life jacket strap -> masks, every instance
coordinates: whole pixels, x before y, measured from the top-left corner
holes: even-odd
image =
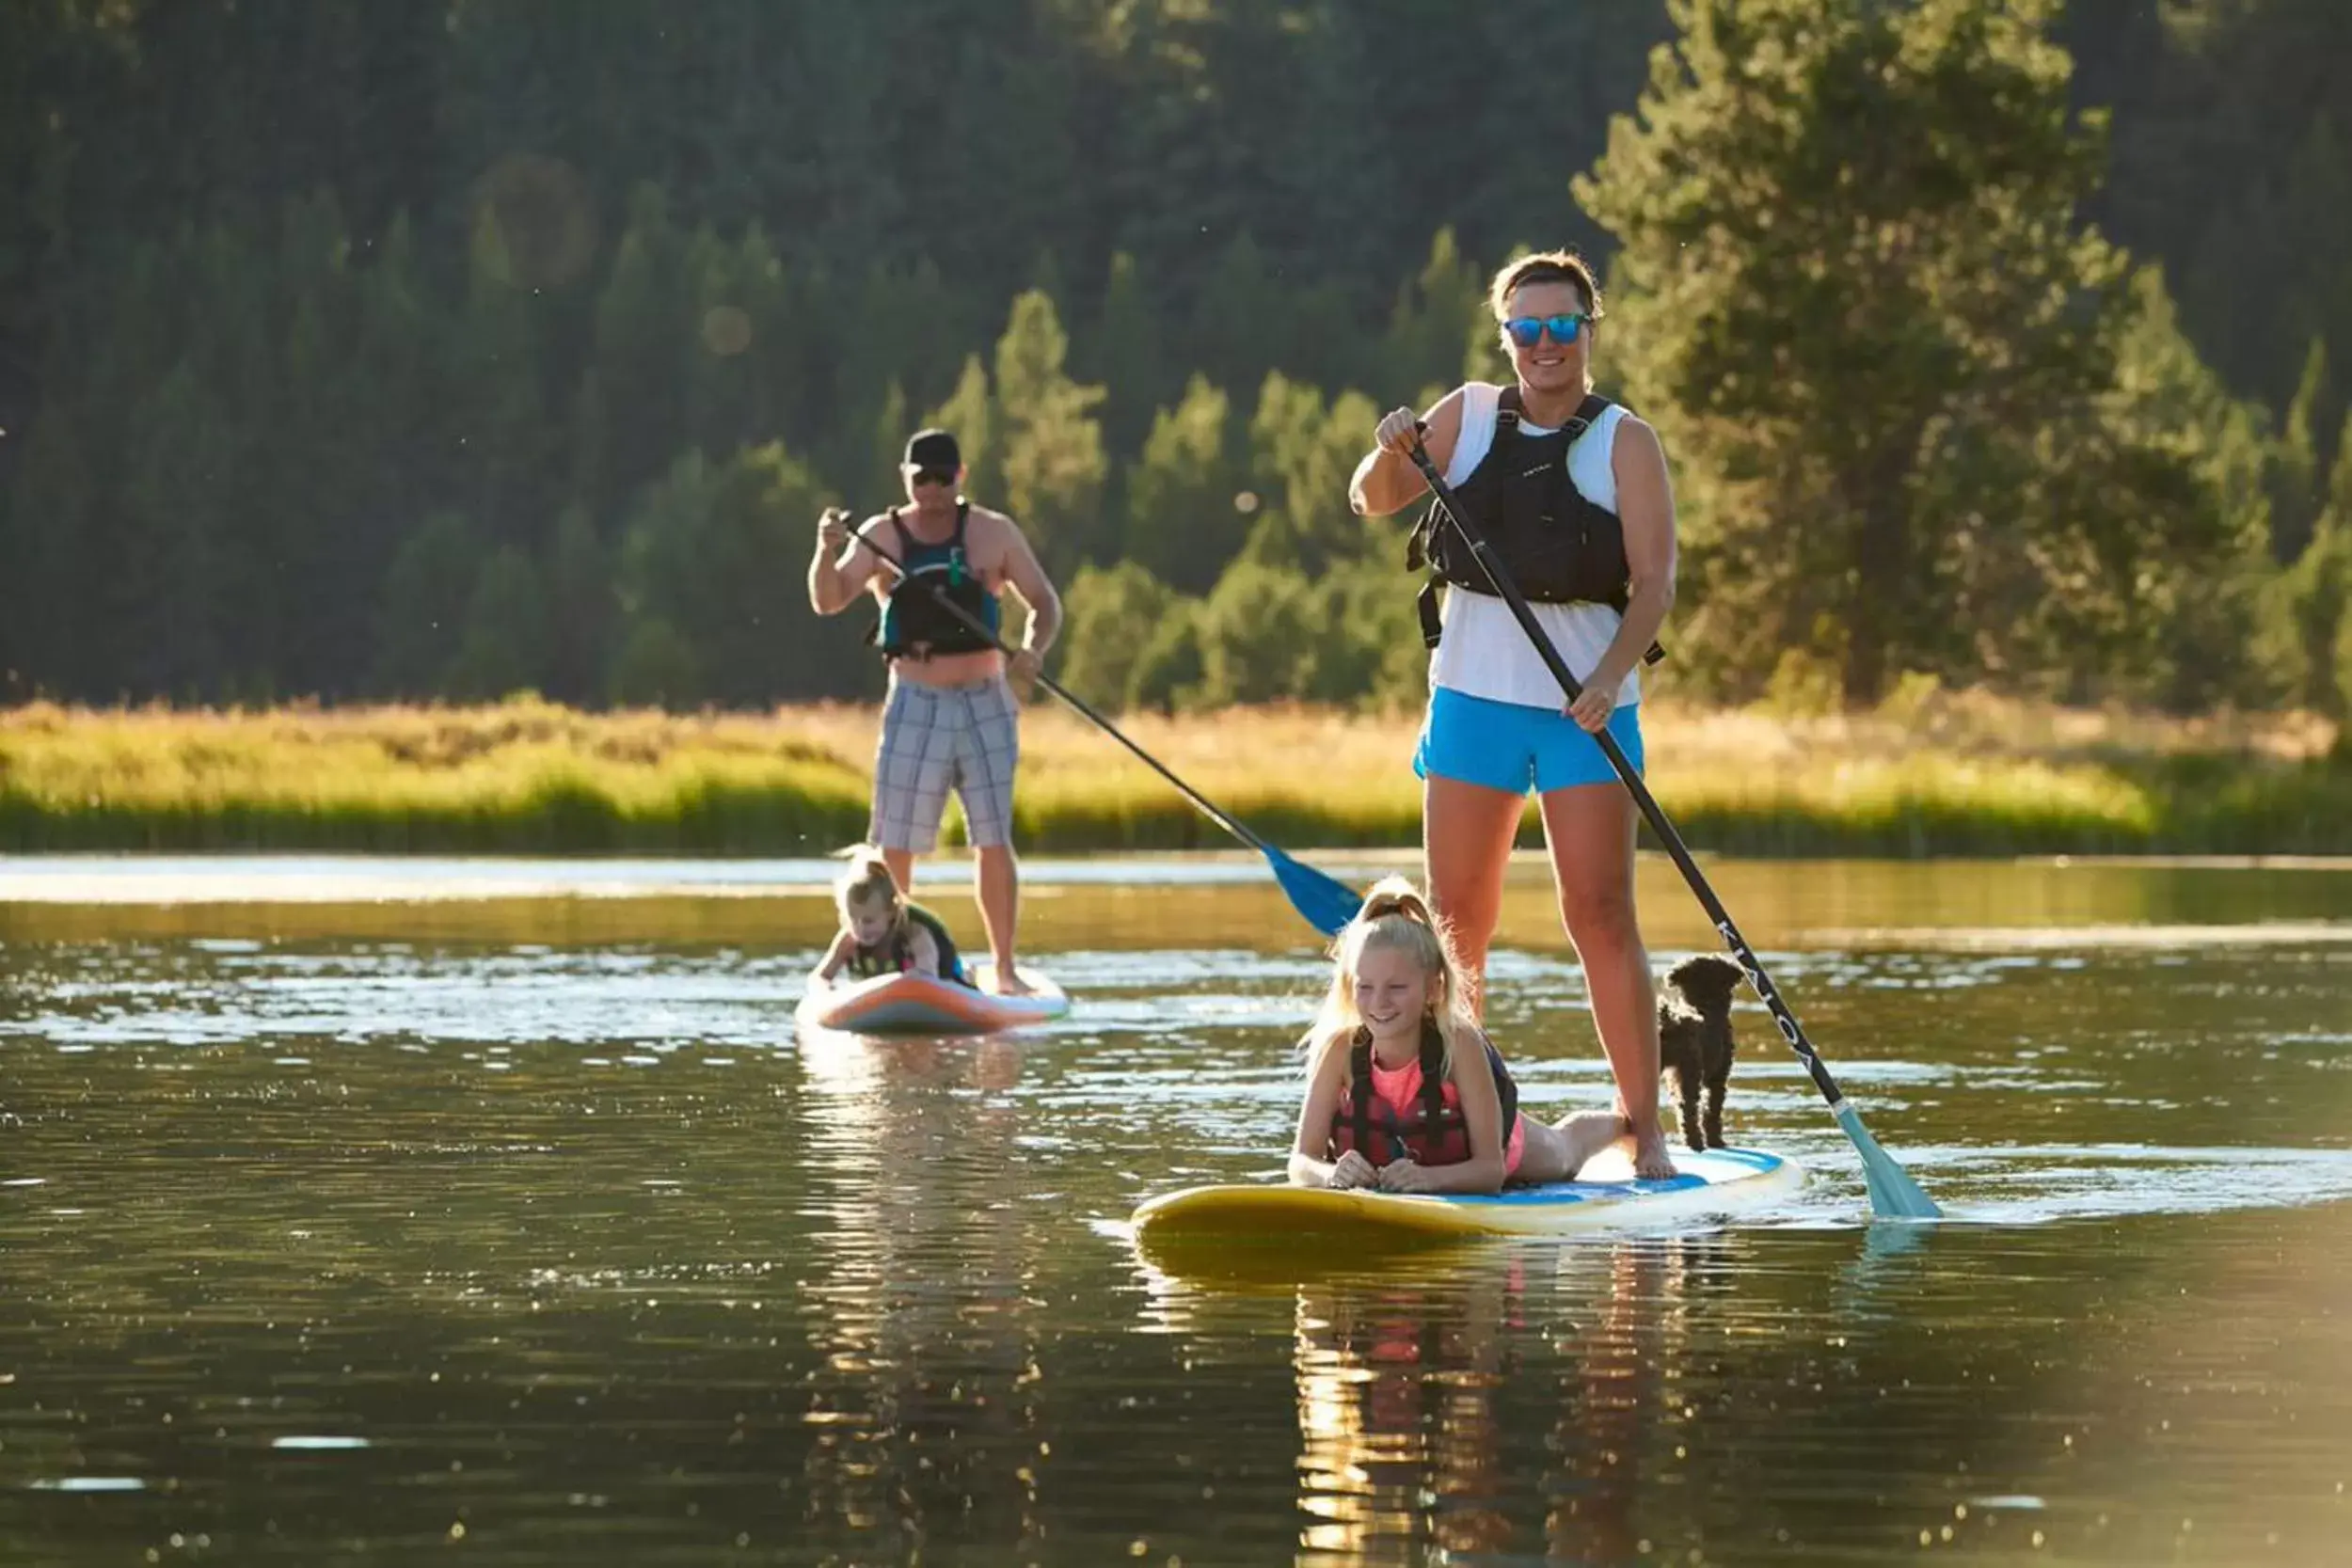
[[[1439,644],[1443,630],[1442,610],[1439,596],[1440,580],[1432,575],[1423,584],[1417,596],[1416,610],[1424,646],[1434,651]]]
[[[1424,1016],[1420,1045],[1420,1058],[1422,1073],[1422,1124],[1424,1137],[1433,1140],[1438,1137],[1443,1125],[1446,1042],[1433,1017]],[[1467,1155],[1467,1126],[1465,1118],[1465,1151]]]
[[[1352,1037],[1350,1062],[1350,1086],[1353,1147],[1368,1160],[1372,1159],[1371,1146],[1370,1102],[1372,1096],[1372,1077],[1371,1031],[1360,1024]]]

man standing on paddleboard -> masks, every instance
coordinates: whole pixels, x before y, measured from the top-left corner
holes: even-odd
[[[1592,734],[1606,729],[1637,770],[1642,767],[1639,672],[1674,597],[1676,517],[1664,456],[1656,432],[1619,404],[1593,394],[1589,363],[1602,304],[1589,267],[1571,251],[1529,255],[1500,271],[1489,293],[1502,347],[1516,373],[1509,387],[1471,381],[1420,414],[1403,407],[1382,418],[1350,487],[1356,513],[1379,516],[1401,510],[1428,488],[1411,457],[1418,445],[1459,496],[1582,689],[1572,705],[1514,615],[1451,528],[1433,515],[1416,534],[1411,563],[1430,568],[1422,623],[1432,652],[1431,700],[1414,764],[1424,787],[1424,843],[1429,892],[1477,992],[1498,919],[1505,870],[1528,791],[1537,794],[1564,924],[1585,971],[1592,1012],[1634,1136],[1637,1173],[1650,1178],[1673,1173],[1659,1114],[1660,1043],[1653,984],[1634,907],[1635,806]]]
[[[977,903],[993,956],[993,988],[1008,995],[1028,992],[1014,965],[1019,875],[1011,839],[1019,702],[1026,697],[1062,621],[1059,597],[1018,526],[1002,513],[975,505],[961,493],[965,467],[953,434],[928,428],[908,440],[901,469],[908,504],[873,515],[851,535],[847,509],[828,508],[820,517],[808,580],[811,604],[818,615],[835,615],[869,592],[882,609],[874,641],[890,667],[889,688],[878,748],[869,841],[881,848],[901,890],[912,891],[915,856],[933,850],[949,788],[959,794],[976,857]],[[1001,594],[1009,587],[1027,609],[1022,643],[1009,657],[1001,631]]]

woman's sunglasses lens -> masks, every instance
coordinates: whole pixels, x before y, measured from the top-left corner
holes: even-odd
[[[1575,313],[1544,317],[1514,318],[1506,323],[1506,328],[1514,342],[1523,348],[1535,347],[1548,328],[1554,342],[1565,346],[1576,341],[1585,318]]]

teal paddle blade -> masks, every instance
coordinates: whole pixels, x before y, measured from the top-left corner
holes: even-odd
[[[1850,1102],[1839,1102],[1833,1114],[1861,1157],[1865,1180],[1875,1218],[1932,1219],[1941,1217],[1941,1211],[1899,1164],[1877,1144]]]

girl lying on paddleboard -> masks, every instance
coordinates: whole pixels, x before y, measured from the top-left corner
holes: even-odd
[[[881,851],[863,845],[850,852],[850,863],[834,885],[842,927],[812,976],[818,982],[828,982],[845,970],[852,980],[910,972],[971,986],[951,935],[935,913],[903,896]]]
[[[1447,934],[1408,879],[1390,877],[1377,884],[1335,943],[1331,989],[1302,1044],[1309,1056],[1308,1085],[1288,1172],[1294,1184],[1408,1193],[1494,1193],[1505,1185],[1569,1180],[1591,1156],[1631,1133],[1630,1124],[1614,1113],[1583,1113],[1552,1125],[1519,1113],[1515,1085],[1502,1058],[1469,1011],[1463,977]]]

